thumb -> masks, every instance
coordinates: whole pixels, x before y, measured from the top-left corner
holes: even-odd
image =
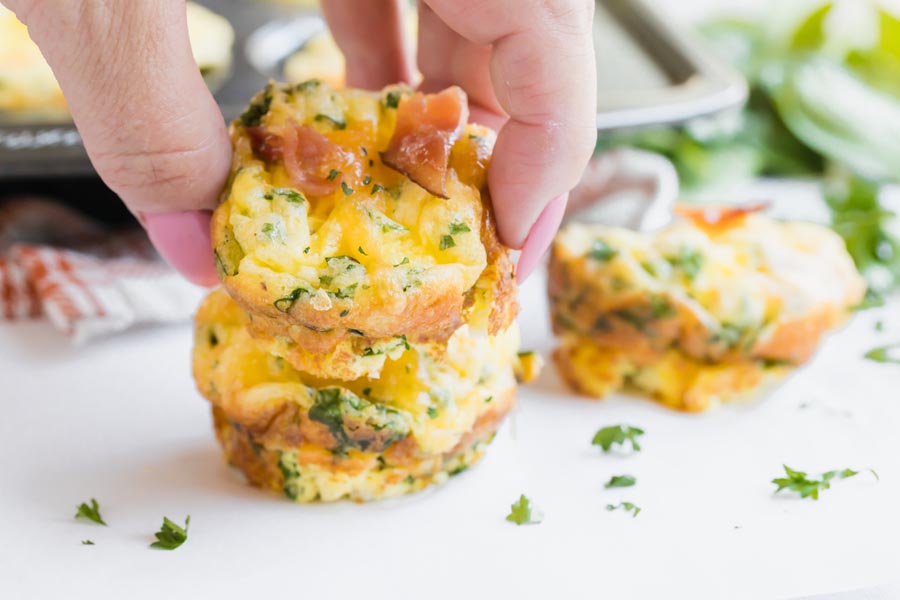
[[[228,175],[231,149],[224,120],[201,76],[191,53],[184,0],[99,0],[88,2],[45,2],[41,0],[7,0],[26,25],[56,75],[92,163],[103,180],[137,216],[164,258],[193,282],[210,285],[216,280],[208,229],[209,211],[215,207]]]

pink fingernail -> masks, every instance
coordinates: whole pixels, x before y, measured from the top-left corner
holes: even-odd
[[[549,248],[563,218],[568,198],[568,193],[554,198],[544,209],[531,229],[522,248],[517,268],[517,282],[522,284],[533,271]]]
[[[187,211],[167,213],[142,213],[140,217],[151,241],[161,256],[174,268],[194,284],[210,287],[217,284],[218,280],[215,268],[210,236],[210,213],[206,211]]]

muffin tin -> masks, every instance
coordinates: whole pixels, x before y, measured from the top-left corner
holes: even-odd
[[[597,129],[603,131],[679,122],[740,106],[746,96],[746,85],[735,71],[717,59],[688,34],[674,28],[645,3],[635,0],[598,0],[594,26],[595,42],[598,58],[598,92]],[[288,5],[248,0],[200,0],[203,4],[228,18],[236,32],[232,72],[215,96],[227,121],[239,115],[252,95],[270,79],[281,79],[285,61],[310,38],[327,26],[317,12]],[[86,175],[93,172],[79,135],[70,121],[0,113],[0,178]]]

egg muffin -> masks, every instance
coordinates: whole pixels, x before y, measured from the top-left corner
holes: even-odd
[[[760,213],[761,207],[742,209],[679,207],[680,218],[664,229],[650,234],[598,225],[570,224],[558,234],[551,252],[548,289],[553,330],[561,339],[554,358],[562,377],[577,391],[597,398],[628,385],[650,394],[669,407],[689,411],[701,411],[751,391],[809,359],[827,331],[841,324],[865,295],[865,284],[839,236],[827,228],[809,223],[776,221]]]
[[[381,361],[400,350],[400,335],[409,343],[445,343],[461,325],[475,320],[484,323],[490,336],[506,329],[515,315],[514,270],[506,248],[499,244],[486,189],[486,170],[495,135],[489,129],[467,124],[467,98],[457,87],[435,94],[419,94],[395,85],[377,93],[348,89],[339,91],[320,81],[310,81],[295,85],[270,83],[231,126],[234,160],[230,182],[213,217],[212,233],[217,265],[223,284],[236,301],[254,317],[250,325],[254,336],[293,342],[300,351],[283,353],[299,369],[322,374],[335,365],[318,365],[323,354],[340,363],[338,377],[351,379],[378,368]]]
[[[221,289],[209,294],[196,316],[193,370],[199,391],[213,404],[216,431],[229,461],[244,472],[255,485],[281,490],[294,501],[351,499],[369,500],[413,492],[440,481],[472,464],[482,455],[493,434],[515,401],[518,333],[514,325],[494,337],[462,325],[438,353],[409,343],[395,357],[388,357],[375,377],[362,377],[351,381],[318,377],[298,370],[248,333],[249,316]]]

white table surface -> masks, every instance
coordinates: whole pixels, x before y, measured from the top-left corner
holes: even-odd
[[[900,367],[861,360],[868,348],[900,339],[899,301],[889,307],[863,312],[830,339],[814,360],[766,397],[701,415],[680,415],[641,399],[617,397],[599,403],[567,394],[550,367],[535,385],[522,389],[520,407],[498,436],[483,463],[437,489],[406,499],[374,504],[294,505],[276,495],[249,487],[223,463],[211,430],[207,404],[196,394],[189,373],[190,326],[136,331],[75,349],[42,322],[0,326],[0,510],[4,523],[0,555],[0,597],[90,599],[301,597],[326,598],[779,598],[849,590],[880,584],[900,574]],[[782,463],[814,473],[841,468],[876,469],[881,479],[865,474],[837,483],[817,502],[773,495],[772,477],[780,476]],[[524,345],[545,352],[551,350],[541,272],[522,288]],[[643,452],[630,456],[603,455],[589,443],[597,427],[625,422],[644,428]],[[192,515],[188,542],[171,553],[147,548],[164,515],[179,521]],[[511,504],[523,491],[546,512],[543,524],[519,528],[503,520]],[[72,518],[76,504],[97,497],[109,528]],[[634,489],[604,490],[604,481],[623,472],[639,478]],[[628,499],[643,507],[637,519],[604,507]],[[873,329],[877,319],[885,322],[884,332]]]
[[[300,506],[248,486],[225,465],[213,437],[207,404],[194,390],[189,371],[190,326],[141,330],[74,349],[44,322],[0,326],[0,510],[4,523],[0,554],[0,599],[294,598],[542,598],[755,599],[795,597],[871,587],[900,577],[900,366],[872,363],[859,358],[870,347],[900,340],[900,300],[890,306],[862,313],[830,339],[815,359],[767,396],[702,415],[680,415],[641,399],[617,397],[599,403],[574,397],[563,389],[551,366],[535,385],[522,389],[519,409],[498,436],[483,462],[440,488],[410,498],[381,503]],[[782,463],[814,473],[839,468],[877,469],[880,481],[866,474],[837,483],[817,502],[773,495],[772,477],[780,476]],[[541,272],[522,288],[524,345],[547,353],[551,348]],[[643,452],[630,456],[605,456],[588,443],[597,427],[625,422],[644,428]],[[148,549],[164,514],[177,521],[193,516],[187,543],[172,553]],[[824,214],[808,197],[798,210],[797,187],[760,185],[745,192],[748,198],[783,198],[782,212]],[[543,524],[519,528],[503,520],[511,503],[524,491],[546,512]],[[94,496],[100,501],[107,528],[73,518],[76,505]],[[675,18],[692,19],[726,3],[693,0],[668,7]],[[609,476],[624,473],[636,475],[638,486],[624,490],[603,490]],[[637,519],[603,507],[627,499],[643,507]],[[729,0],[728,4],[759,7],[756,2]],[[884,590],[864,597],[896,598]],[[885,321],[884,333],[873,330],[877,320]]]

